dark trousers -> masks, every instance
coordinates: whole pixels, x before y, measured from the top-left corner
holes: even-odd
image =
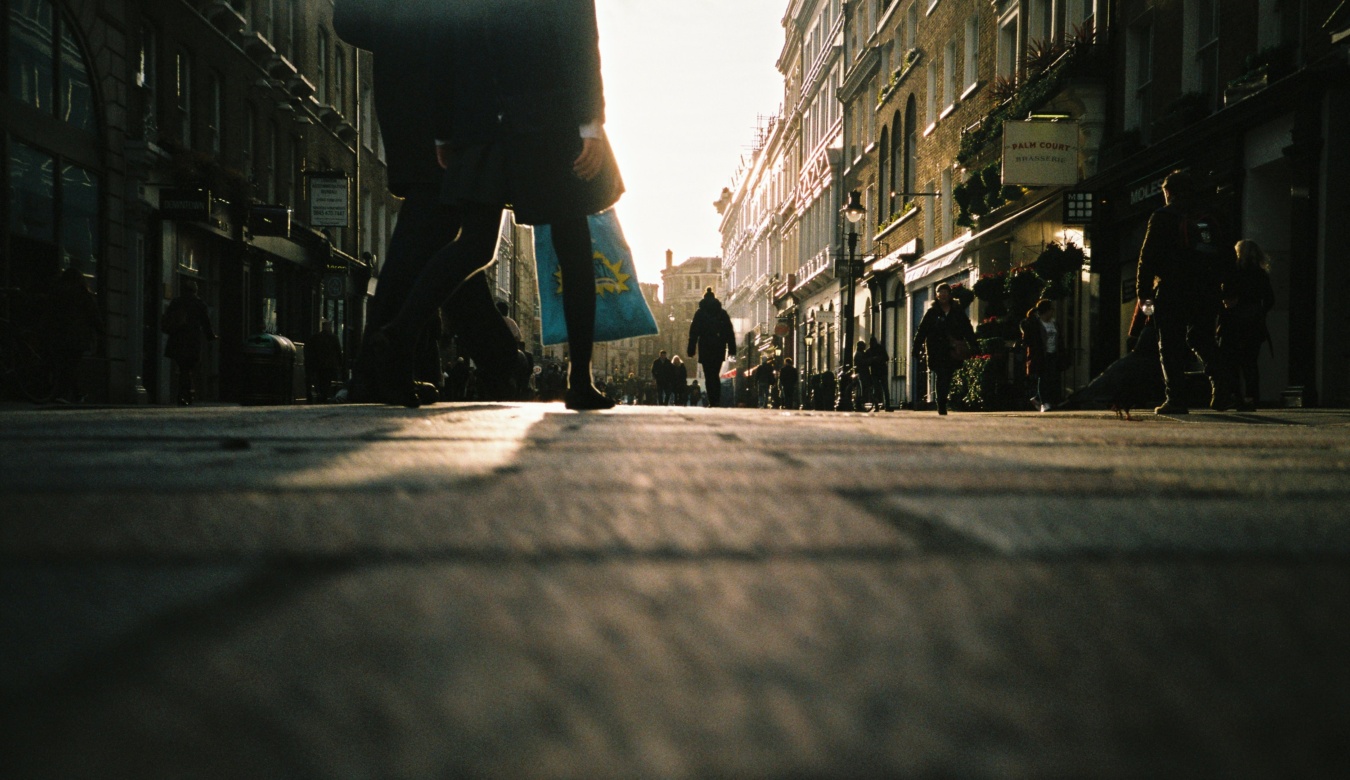
[[[719,359],[718,363],[700,363],[704,372],[708,404],[710,408],[720,406],[721,390],[720,370],[722,363]]]
[[[954,369],[950,367],[935,367],[932,372],[934,374],[936,387],[936,404],[939,412],[944,413],[947,411],[948,399],[951,389],[952,380],[954,373]]]
[[[194,400],[194,374],[199,360],[173,360],[178,380],[178,386],[177,401],[181,404],[191,404]]]
[[[1160,356],[1167,399],[1177,403],[1186,403],[1184,377],[1186,367],[1192,352],[1202,360],[1206,373],[1219,393],[1225,392],[1225,366],[1215,338],[1216,316],[1199,310],[1192,311],[1159,305],[1155,317],[1158,329]]]
[[[460,225],[458,236],[431,255],[406,297],[406,301],[385,328],[393,340],[414,339],[418,329],[442,303],[453,297],[452,307],[461,327],[468,328],[472,339],[482,339],[499,330],[505,332],[509,351],[504,347],[500,354],[484,354],[483,359],[469,349],[476,363],[489,372],[509,371],[516,358],[516,345],[499,313],[492,306],[490,294],[486,298],[490,315],[484,310],[479,321],[465,321],[465,312],[474,313],[479,296],[474,292],[470,300],[460,300],[480,282],[487,288],[481,272],[493,262],[503,208],[498,206],[466,203],[459,207]],[[558,255],[562,274],[564,316],[568,330],[573,384],[580,382],[590,383],[589,369],[593,347],[595,307],[594,273],[589,226],[585,215],[552,224],[553,245]]]
[[[375,295],[371,300],[367,315],[367,335],[393,321],[405,304],[434,256],[454,241],[461,228],[460,211],[439,201],[439,186],[423,185],[408,188],[380,273]],[[514,362],[517,345],[509,329],[496,309],[486,275],[474,271],[463,276],[443,312],[447,329],[455,335],[464,356],[479,365],[509,370]],[[418,310],[425,311],[423,322],[429,322],[442,299]],[[370,370],[367,361],[359,361],[356,371]],[[414,326],[410,339],[421,337]]]
[[[1259,356],[1264,341],[1240,339],[1225,337],[1222,345],[1221,352],[1233,372],[1234,391],[1238,393],[1240,399],[1249,399],[1253,402],[1260,401],[1260,383]]]

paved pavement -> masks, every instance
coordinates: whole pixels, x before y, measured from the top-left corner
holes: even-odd
[[[1119,421],[1107,413],[936,415],[639,408],[578,415],[551,404],[257,408],[0,409],[0,709],[0,778],[997,777],[1022,776],[1308,777],[1350,773],[1350,411],[1292,410]]]

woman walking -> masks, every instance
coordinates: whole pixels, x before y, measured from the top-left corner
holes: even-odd
[[[460,207],[462,228],[457,238],[433,256],[399,313],[373,339],[387,347],[390,364],[381,379],[382,396],[416,407],[410,346],[427,317],[468,278],[492,263],[503,209],[511,208],[517,224],[549,225],[560,264],[570,359],[565,405],[576,410],[609,409],[614,404],[592,385],[591,366],[595,313],[595,277],[587,216],[612,206],[624,189],[602,128],[605,118],[594,0],[501,0],[493,3],[447,0],[428,23],[427,32],[437,44],[428,47],[428,65],[445,86],[441,101],[432,107],[438,129],[436,155],[445,172],[441,199]]]

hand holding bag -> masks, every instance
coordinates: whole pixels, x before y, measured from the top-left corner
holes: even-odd
[[[596,299],[595,342],[605,342],[656,334],[658,330],[654,317],[639,287],[631,252],[624,238],[614,210],[608,209],[588,217],[592,241]],[[535,254],[538,271],[542,341],[544,345],[564,343],[568,339],[563,309],[561,273],[558,258],[553,246],[550,225],[539,225],[534,229]]]

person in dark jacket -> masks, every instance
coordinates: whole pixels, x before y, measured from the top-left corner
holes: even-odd
[[[763,357],[760,364],[754,370],[754,378],[757,391],[757,404],[759,408],[769,408],[772,404],[773,390],[777,383],[776,371],[772,361],[767,357]]]
[[[678,354],[671,357],[669,380],[672,395],[671,403],[680,406],[688,406],[689,388],[689,379],[688,368]]]
[[[595,313],[595,279],[588,216],[612,206],[624,189],[603,131],[605,116],[594,0],[502,0],[492,3],[446,0],[427,21],[431,71],[438,80],[435,98],[426,109],[435,123],[437,161],[446,169],[441,199],[458,205],[462,225],[458,237],[432,257],[397,315],[371,338],[390,351],[388,370],[379,375],[385,394],[413,407],[418,404],[405,344],[439,303],[493,261],[503,209],[510,207],[518,224],[549,225],[562,272],[563,303],[571,361],[565,405],[574,410],[608,409],[614,405],[593,386],[591,374]]]
[[[1049,412],[1060,399],[1061,386],[1060,380],[1062,342],[1055,321],[1055,303],[1050,299],[1040,299],[1027,314],[1020,327],[1022,342],[1025,353],[1025,372],[1028,388],[1032,393],[1031,402],[1039,412]]]
[[[48,334],[52,348],[55,399],[59,402],[77,403],[83,399],[78,382],[78,368],[83,357],[95,346],[95,338],[106,332],[94,296],[89,290],[83,274],[77,268],[68,268],[59,275],[52,289]]]
[[[860,380],[864,387],[864,397],[872,411],[890,410],[888,383],[886,375],[890,357],[878,338],[872,336],[858,363]]]
[[[178,379],[177,403],[186,407],[194,402],[194,374],[200,361],[203,342],[216,339],[206,304],[199,296],[197,282],[186,278],[180,285],[181,294],[169,304],[162,318],[161,328],[168,336],[164,353],[175,365]]]
[[[799,394],[800,370],[795,366],[792,358],[785,358],[783,366],[779,371],[779,387],[783,408],[790,409],[799,408],[800,404]]]
[[[454,240],[460,229],[460,212],[454,204],[442,202],[440,193],[444,172],[438,162],[436,150],[437,127],[428,109],[444,99],[445,83],[433,72],[444,38],[434,21],[441,18],[447,4],[442,0],[336,0],[333,25],[342,40],[373,53],[374,100],[384,147],[390,192],[403,200],[368,309],[362,349],[353,366],[348,398],[349,402],[398,401],[381,395],[376,378],[385,358],[371,338],[397,315],[434,254]],[[525,360],[507,324],[497,315],[486,274],[469,275],[445,301],[442,309],[445,329],[454,336],[459,351],[478,366],[482,388],[494,400],[517,397]],[[414,351],[439,366],[437,343],[442,325],[429,313],[423,328],[411,337],[418,343]]]
[[[916,331],[913,343],[913,352],[916,359],[922,359],[929,370],[934,374],[936,387],[936,403],[939,415],[946,415],[948,399],[953,375],[973,349],[974,333],[967,311],[953,302],[950,285],[943,283],[936,288],[934,301],[923,317]]]
[[[1159,414],[1184,414],[1188,412],[1184,390],[1184,376],[1188,356],[1192,352],[1202,360],[1211,384],[1210,407],[1218,409],[1231,407],[1230,380],[1215,339],[1221,284],[1217,271],[1230,268],[1233,263],[1220,256],[1210,257],[1205,248],[1212,248],[1217,256],[1227,248],[1216,237],[1218,226],[1198,208],[1196,183],[1190,174],[1179,171],[1169,174],[1161,185],[1166,205],[1152,214],[1140,252],[1136,280],[1138,300],[1154,305],[1166,399],[1155,411]]]
[[[719,406],[721,397],[721,367],[727,356],[736,352],[736,339],[730,317],[716,298],[712,288],[708,286],[691,322],[687,352],[690,357],[696,357],[704,372],[708,406],[713,407]]]
[[[1254,411],[1260,403],[1259,355],[1262,346],[1272,340],[1265,320],[1275,304],[1274,292],[1267,269],[1268,261],[1266,254],[1254,240],[1240,240],[1235,247],[1235,271],[1225,279],[1222,297],[1223,310],[1220,315],[1218,333],[1220,346],[1234,374],[1234,388],[1238,393],[1237,408],[1241,411]]]
[[[650,369],[651,378],[655,383],[657,390],[657,403],[661,405],[667,405],[673,402],[674,393],[672,375],[672,362],[666,350],[660,350],[657,357],[653,362]]]

